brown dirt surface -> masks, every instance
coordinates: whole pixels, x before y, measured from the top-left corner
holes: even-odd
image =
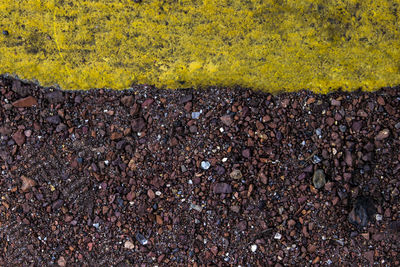
[[[2,77],[0,83],[0,266],[296,266],[322,265],[341,266],[399,266],[400,206],[399,202],[400,170],[400,88],[385,88],[374,93],[358,92],[351,93],[337,92],[326,95],[318,95],[305,91],[275,95],[236,88],[209,88],[202,90],[160,90],[144,85],[123,91],[99,90],[81,91],[60,91]]]

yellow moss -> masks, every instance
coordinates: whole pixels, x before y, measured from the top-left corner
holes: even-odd
[[[133,83],[145,83],[167,88],[203,87],[213,85],[250,87],[271,92],[307,89],[324,93],[341,88],[348,90],[362,89],[369,90],[400,84],[400,45],[399,0],[340,0],[336,1],[318,0],[180,0],[166,1],[144,0],[140,5],[131,0],[3,0],[0,4],[0,30],[7,30],[9,35],[0,35],[0,73],[10,73],[25,79],[35,79],[45,86],[58,84],[65,89],[84,89],[105,87],[117,89],[129,88]]]

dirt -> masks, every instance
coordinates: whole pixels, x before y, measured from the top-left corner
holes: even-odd
[[[144,85],[125,91],[98,90],[67,92],[2,77],[0,81],[0,202],[0,266],[202,266],[368,266],[372,265],[399,266],[399,246],[400,216],[399,210],[400,160],[400,88],[385,88],[374,93],[356,92],[335,92],[328,95],[316,95],[307,91],[274,95],[238,88],[207,88],[203,90],[161,90]]]

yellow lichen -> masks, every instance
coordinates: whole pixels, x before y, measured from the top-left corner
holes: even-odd
[[[34,79],[46,86],[58,84],[64,89],[114,88],[121,89],[130,87],[133,83],[153,85],[164,88],[180,88],[212,86],[242,86],[273,92],[307,89],[324,93],[340,88],[347,90],[363,89],[370,90],[400,84],[400,44],[399,1],[379,0],[340,0],[336,1],[318,0],[201,0],[179,0],[165,1],[145,0],[139,4],[131,0],[3,0],[0,4],[0,30],[7,30],[9,35],[0,35],[0,73],[8,73],[30,80]]]

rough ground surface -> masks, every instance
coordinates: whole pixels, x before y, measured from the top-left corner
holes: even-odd
[[[400,156],[400,90],[384,89],[375,93],[335,93],[328,95],[315,95],[305,91],[293,94],[272,95],[237,89],[221,89],[162,91],[145,86],[122,92],[102,90],[82,92],[64,92],[42,88],[3,78],[0,82],[0,194],[0,266],[115,266],[150,265],[171,266],[192,264],[213,266],[318,265],[346,266],[399,265],[399,242],[400,220],[399,214]]]

